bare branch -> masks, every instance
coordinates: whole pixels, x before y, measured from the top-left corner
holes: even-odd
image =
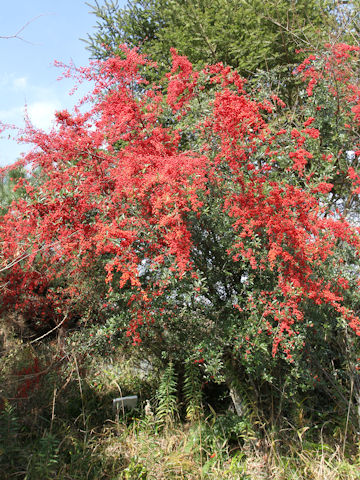
[[[35,45],[34,44],[34,43],[27,40],[21,36],[20,35],[29,25],[41,17],[50,14],[41,14],[33,18],[27,22],[14,34],[6,36],[2,35],[0,35],[0,39],[18,39],[26,43]]]
[[[11,269],[13,266],[29,257],[34,253],[30,251],[31,252],[25,252],[17,257],[13,261],[8,264],[3,266],[0,263],[0,273],[7,270]],[[61,240],[57,240],[49,244],[46,244],[36,250],[37,253],[47,248],[50,248],[61,242]],[[79,230],[75,230],[77,231],[73,232],[66,237],[64,238],[69,238],[75,234],[79,232]]]
[[[67,318],[67,315],[69,314],[65,314],[65,315],[61,322],[58,324],[52,329],[41,336],[29,342],[29,344],[32,344],[39,341],[49,335],[53,332],[59,328],[60,328]]]

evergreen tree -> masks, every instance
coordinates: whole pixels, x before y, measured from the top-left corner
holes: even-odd
[[[299,59],[296,53],[297,49],[313,47],[327,39],[330,31],[334,29],[337,17],[332,2],[327,0],[272,0],[264,2],[260,0],[139,0],[129,1],[124,9],[119,8],[117,0],[106,0],[101,6],[97,0],[91,7],[98,20],[96,33],[88,35],[87,44],[92,57],[103,58],[118,52],[118,45],[124,43],[130,46],[140,46],[142,52],[147,54],[166,68],[171,64],[170,47],[175,48],[195,65],[220,62],[235,67],[242,75],[249,76],[259,69],[265,70],[297,63]]]

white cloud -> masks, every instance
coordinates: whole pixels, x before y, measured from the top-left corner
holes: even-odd
[[[13,124],[18,122],[20,118],[24,118],[24,107],[10,107],[12,108],[4,109],[0,110],[0,121],[7,124]]]
[[[3,123],[10,124],[14,124],[21,128],[24,124],[24,119],[27,113],[30,120],[36,128],[47,130],[51,127],[54,120],[54,115],[56,111],[61,109],[61,102],[55,99],[56,100],[44,101],[38,101],[32,102],[25,106],[13,107],[8,109],[0,110],[0,118]]]
[[[15,125],[21,129],[24,127],[24,119],[27,111],[30,120],[35,127],[48,131],[53,124],[55,111],[61,109],[61,102],[55,98],[49,101],[34,101],[25,106],[17,106],[7,109],[0,110],[0,119],[3,123]],[[0,134],[0,167],[11,164],[19,158],[22,152],[26,152],[30,150],[31,146],[26,144],[18,144],[16,141],[17,132],[11,129]]]
[[[20,90],[25,89],[27,86],[27,78],[25,77],[20,77],[18,78],[14,78],[13,81],[13,87]]]
[[[27,86],[28,84],[28,80],[26,76],[18,77],[15,76],[15,74],[3,73],[0,76],[0,87],[3,89],[11,90],[16,92],[20,90],[24,90]]]
[[[56,101],[39,101],[28,104],[27,111],[30,119],[33,124],[37,127],[46,130],[50,128],[54,120],[54,115],[55,111],[61,109],[61,102],[54,100]]]
[[[20,130],[25,127],[24,120],[27,111],[30,120],[35,127],[49,131],[55,119],[55,112],[66,108],[71,112],[74,105],[78,99],[88,91],[88,86],[80,86],[79,91],[73,96],[68,96],[69,82],[55,82],[45,85],[38,84],[32,82],[30,77],[4,73],[0,74],[0,123],[11,125],[15,125]],[[32,147],[27,144],[18,145],[14,139],[17,135],[17,131],[10,128],[0,133],[0,167],[12,163],[19,158],[20,152],[27,151]]]
[[[7,73],[3,73],[1,74],[0,75],[0,87],[2,88],[9,85],[11,83],[11,79],[15,76]]]

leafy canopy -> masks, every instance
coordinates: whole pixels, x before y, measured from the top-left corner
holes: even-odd
[[[28,126],[25,139],[35,147],[23,160],[36,174],[36,183],[21,177],[17,185],[27,192],[13,202],[1,219],[0,231],[5,268],[2,273],[4,285],[3,306],[25,311],[41,299],[44,317],[52,311],[61,318],[66,313],[71,319],[71,304],[80,295],[79,284],[70,280],[102,267],[110,293],[110,307],[120,312],[132,342],[169,343],[174,352],[182,351],[202,362],[201,349],[211,349],[213,369],[224,350],[245,361],[257,350],[260,368],[265,355],[279,356],[289,363],[303,354],[305,342],[316,343],[326,327],[333,330],[343,321],[359,336],[360,322],[346,294],[358,284],[357,268],[344,266],[341,251],[347,249],[356,257],[359,252],[359,230],[344,218],[344,197],[340,207],[331,200],[348,185],[347,197],[357,197],[360,181],[357,163],[359,156],[360,93],[356,71],[360,48],[342,44],[328,47],[321,55],[310,55],[296,70],[304,82],[303,103],[295,113],[275,94],[265,95],[265,90],[252,90],[238,72],[220,63],[196,71],[189,60],[172,49],[172,68],[160,83],[150,84],[142,77],[142,70],[157,67],[136,50],[123,47],[123,56],[100,61],[74,72],[78,77],[96,82],[87,109],[56,112],[57,125],[49,134]],[[337,128],[353,147],[353,160],[330,137],[323,124],[323,109],[337,104]],[[315,101],[317,91],[326,96],[326,106]]]
[[[316,45],[336,22],[332,2],[319,0],[289,2],[282,0],[273,0],[265,2],[258,0],[235,1],[231,0],[137,0],[128,2],[124,9],[119,8],[117,1],[107,0],[99,4],[89,5],[97,19],[96,32],[88,35],[88,48],[94,58],[105,58],[112,54],[119,52],[119,44],[125,43],[132,48],[140,45],[141,52],[147,54],[165,68],[169,67],[172,61],[169,53],[171,46],[188,57],[193,64],[200,65],[221,62],[234,67],[244,75],[252,74],[259,68],[267,70],[274,67],[297,63],[296,49]]]

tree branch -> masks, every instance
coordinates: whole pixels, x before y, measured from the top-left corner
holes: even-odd
[[[41,14],[33,18],[27,22],[14,34],[6,36],[2,35],[0,35],[0,39],[18,39],[26,43],[33,44],[35,43],[29,41],[25,39],[21,36],[20,35],[28,26],[39,18],[45,15],[46,14]]]

